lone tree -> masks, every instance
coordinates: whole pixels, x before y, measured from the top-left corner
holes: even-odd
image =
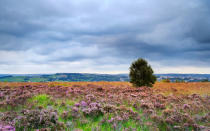
[[[156,76],[154,74],[153,76],[153,71],[150,65],[148,65],[147,61],[141,58],[139,58],[139,59],[133,62],[130,67],[130,74],[129,72],[130,81],[134,86],[138,87],[143,86],[147,86],[151,87],[152,85],[153,84],[154,84],[156,80]]]

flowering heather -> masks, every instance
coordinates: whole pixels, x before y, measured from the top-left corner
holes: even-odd
[[[132,87],[130,83],[124,82],[51,82],[47,83],[0,83],[0,130],[21,130],[34,129],[38,131],[45,130],[50,130],[54,129],[59,130],[92,130],[105,131],[120,130],[124,131],[129,130],[159,130],[163,131],[178,130],[203,130],[205,131],[210,130],[209,120],[210,122],[210,83],[156,83],[153,88],[149,88],[145,87],[137,88]]]
[[[1,125],[0,123],[0,131],[15,131],[15,127],[8,125]]]

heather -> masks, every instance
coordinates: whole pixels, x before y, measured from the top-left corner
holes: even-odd
[[[153,88],[143,87],[136,88],[127,82],[48,82],[44,83],[0,83],[0,130],[47,130],[63,130],[74,131],[78,130],[91,131],[105,131],[109,130],[124,131],[156,131],[191,130],[210,130],[210,83],[155,83]]]

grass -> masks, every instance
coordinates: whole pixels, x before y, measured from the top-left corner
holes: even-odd
[[[0,112],[14,111],[19,111],[24,108],[22,107],[24,106],[20,105],[15,107],[12,107],[9,105],[5,107],[0,107]]]
[[[37,95],[33,97],[28,100],[29,103],[34,103],[34,107],[32,108],[35,108],[41,106],[44,108],[48,108],[47,107],[51,106],[55,109],[60,113],[61,113],[65,110],[67,110],[67,106],[73,106],[76,102],[77,101],[73,101],[68,99],[54,99],[50,96],[46,94],[41,94]],[[64,103],[65,103],[65,105],[61,105]]]
[[[51,99],[51,97],[45,94],[42,94],[35,96],[29,99],[28,102],[30,103],[34,103],[34,106],[39,107],[37,106],[41,106],[45,108],[49,105],[53,105],[54,103],[55,102],[51,101],[50,97]]]

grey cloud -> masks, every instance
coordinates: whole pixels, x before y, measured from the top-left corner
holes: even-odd
[[[207,0],[178,0],[174,1],[160,0],[135,0],[131,2],[127,0],[106,1],[88,0],[67,1],[63,0],[40,0],[32,1],[24,0],[20,1],[8,0],[2,0],[0,3],[0,51],[11,53],[11,51],[16,52],[25,52],[26,57],[21,62],[37,64],[44,63],[46,64],[58,62],[69,62],[90,61],[95,68],[102,65],[112,67],[117,63],[125,65],[129,65],[131,61],[139,57],[142,57],[164,66],[191,65],[198,67],[207,67],[210,63],[209,54],[210,56],[210,2]],[[13,57],[12,56],[0,56],[3,57]],[[5,62],[0,61],[1,65]],[[14,65],[16,64],[14,60]]]

